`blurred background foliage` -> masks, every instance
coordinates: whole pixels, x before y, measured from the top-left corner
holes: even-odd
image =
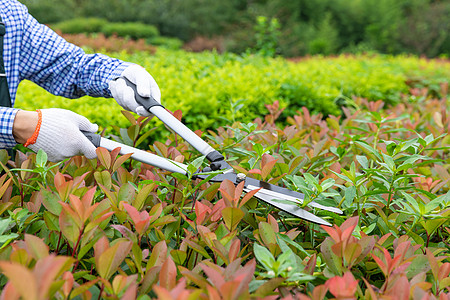
[[[226,1],[206,0],[64,0],[20,0],[29,7],[30,13],[43,23],[56,24],[73,19],[84,24],[83,18],[98,18],[114,23],[134,22],[143,25],[152,25],[154,29],[145,28],[140,30],[152,34],[158,33],[164,37],[180,39],[184,43],[201,38],[218,40],[210,46],[219,50],[240,53],[263,46],[265,53],[292,57],[304,55],[373,52],[392,54],[407,53],[432,57],[449,57],[450,50],[450,0],[254,0],[230,0]],[[276,45],[267,50],[267,44]],[[263,37],[270,40],[262,41]]]

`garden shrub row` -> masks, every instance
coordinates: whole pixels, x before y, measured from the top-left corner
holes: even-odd
[[[342,113],[341,107],[354,107],[354,97],[363,97],[373,101],[383,99],[390,105],[398,102],[402,94],[408,92],[409,87],[428,87],[434,95],[441,96],[440,85],[449,81],[450,75],[449,63],[445,61],[429,60],[406,56],[362,56],[312,57],[293,62],[280,58],[274,59],[251,55],[239,56],[231,54],[221,55],[214,53],[192,53],[159,49],[154,55],[144,52],[129,54],[125,52],[110,54],[115,57],[142,65],[154,76],[162,91],[162,102],[170,110],[182,109],[185,115],[184,121],[192,128],[204,130],[224,125],[237,120],[247,122],[261,115],[267,105],[277,99],[284,110],[279,120],[283,122],[303,106],[315,113],[338,115]],[[42,107],[59,107],[69,109],[84,115],[104,128],[113,125],[124,126],[119,107],[114,100],[86,97],[81,99],[69,100],[50,95],[29,82],[23,82],[19,89],[16,105],[24,109],[34,109]]]
[[[107,20],[98,18],[74,18],[50,26],[54,29],[66,34],[95,33],[102,33],[107,37],[115,35],[120,37],[124,37],[134,39],[151,39],[159,36],[159,31],[155,26],[136,22],[108,22]]]
[[[312,211],[334,224],[333,228],[321,227],[280,212],[248,196],[242,197],[242,184],[236,186],[229,181],[207,184],[180,174],[171,174],[101,148],[97,149],[98,159],[75,157],[59,164],[47,163],[45,152],[34,154],[18,152],[14,161],[7,162],[6,151],[0,152],[0,159],[4,173],[0,178],[0,288],[5,299],[188,299],[336,299],[409,299],[448,299],[450,292],[450,197],[448,97],[437,98],[430,88],[416,88],[406,92],[395,105],[354,97],[354,107],[343,108],[344,116],[313,114],[303,106],[286,119],[287,126],[276,124],[284,109],[277,101],[265,106],[260,118],[247,123],[236,122],[207,132],[202,136],[226,157],[236,171],[305,193],[305,199],[340,208],[345,214],[338,215],[319,210]],[[153,153],[188,163],[191,171],[205,165],[202,157],[177,135],[172,134],[166,139],[147,146]],[[139,144],[147,118],[136,118],[125,112],[129,124],[120,131],[123,141]],[[448,85],[442,84],[440,94],[448,94]],[[181,110],[174,114],[181,118]]]

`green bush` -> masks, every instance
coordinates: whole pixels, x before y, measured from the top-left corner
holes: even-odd
[[[77,16],[79,12],[79,7],[74,0],[60,0],[56,1],[52,0],[20,0],[20,2],[26,5],[30,14],[40,22],[46,24],[51,24],[59,22],[73,18]]]
[[[180,49],[183,45],[183,41],[177,38],[160,36],[156,36],[158,37],[154,37],[147,40],[148,44],[149,44],[170,49],[172,50],[176,50]]]
[[[0,257],[0,299],[240,299],[310,299],[450,299],[450,173],[448,125],[445,102],[426,93],[413,91],[403,97],[399,106],[389,107],[381,101],[370,103],[364,99],[356,99],[359,107],[341,119],[331,116],[327,118],[302,110],[288,120],[287,127],[274,123],[281,111],[277,101],[270,105],[270,114],[263,114],[265,122],[232,123],[226,128],[215,128],[202,136],[205,141],[219,151],[235,170],[247,175],[247,186],[227,179],[216,183],[193,179],[194,172],[207,166],[203,158],[175,133],[159,143],[143,143],[147,130],[142,130],[148,120],[127,114],[128,124],[119,130],[124,143],[137,145],[160,156],[186,163],[186,174],[172,173],[129,158],[131,154],[118,155],[120,149],[97,148],[98,158],[90,160],[79,155],[56,164],[47,161],[47,154],[41,150],[37,153],[19,153],[10,161],[5,149],[0,151]],[[303,193],[304,201],[290,202],[298,214],[302,208],[329,222],[330,227],[309,222],[268,205],[248,183],[250,179],[264,181]],[[312,202],[342,210],[341,215],[313,207]],[[226,178],[233,178],[233,172],[226,172]]]
[[[51,26],[54,29],[59,30],[63,33],[71,34],[88,33],[96,33],[101,32],[103,26],[107,24],[106,20],[98,18],[76,18],[58,23]]]
[[[265,105],[279,99],[281,107],[285,108],[281,120],[293,115],[304,106],[316,113],[339,115],[341,105],[353,105],[353,96],[362,97],[374,101],[381,99],[390,104],[397,103],[403,93],[407,93],[412,82],[414,86],[427,87],[434,93],[440,93],[440,83],[449,81],[450,75],[447,63],[404,56],[361,55],[355,56],[341,56],[330,58],[319,56],[297,62],[291,62],[281,58],[272,59],[259,56],[239,56],[231,54],[221,55],[214,53],[192,53],[159,49],[155,55],[140,53],[131,54],[117,53],[111,55],[126,61],[130,61],[144,66],[154,77],[161,89],[163,104],[172,111],[180,109],[184,112],[184,121],[194,128],[203,130],[227,124],[232,120],[247,122],[262,116],[267,111]],[[120,112],[121,108],[112,100],[87,97],[77,100],[68,100],[53,96],[25,81],[20,85],[16,106],[25,109],[34,109],[42,107],[59,107],[69,109],[82,114],[103,127],[111,125],[124,125]]]
[[[158,29],[154,26],[141,23],[126,22],[128,23],[107,23],[101,28],[101,32],[106,36],[110,36],[115,35],[122,37],[127,37],[133,39],[147,39],[155,37],[159,35]]]

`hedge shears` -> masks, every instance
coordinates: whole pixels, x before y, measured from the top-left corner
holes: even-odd
[[[232,167],[226,162],[225,158],[220,152],[216,150],[177,119],[158,102],[151,97],[143,98],[137,93],[135,85],[127,79],[123,78],[130,87],[134,90],[136,101],[152,114],[162,121],[163,123],[180,136],[204,156],[211,164],[193,176],[193,179],[199,178],[206,179],[211,176],[206,174],[213,172],[218,173],[208,180],[211,182],[221,182],[228,179],[236,185],[244,181],[244,192],[249,192],[254,190],[258,190],[253,196],[259,200],[291,215],[316,224],[332,226],[330,223],[308,211],[304,210],[301,206],[304,199],[304,195],[298,192],[259,180],[249,177],[242,173],[236,173]],[[186,175],[188,166],[184,164],[114,141],[108,139],[94,133],[85,133],[89,140],[97,147],[103,147],[110,151],[120,147],[120,155],[132,153],[131,158],[136,160],[170,172],[180,173]],[[335,207],[325,206],[313,201],[307,204],[307,206],[328,211],[337,214],[342,214],[341,210]]]

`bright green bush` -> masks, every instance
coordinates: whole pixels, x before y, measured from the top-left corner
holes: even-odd
[[[146,40],[149,44],[174,50],[179,50],[183,45],[183,41],[177,38],[167,37],[161,36],[157,36]]]
[[[294,114],[304,106],[316,113],[331,114],[340,114],[340,105],[353,105],[352,96],[362,97],[372,100],[382,99],[390,104],[396,103],[402,93],[408,92],[409,83],[419,86],[426,86],[436,95],[440,90],[440,82],[449,82],[450,72],[447,63],[404,56],[340,56],[331,58],[316,57],[293,63],[280,58],[275,59],[253,56],[219,55],[215,53],[189,53],[181,51],[160,50],[154,55],[139,53],[132,54],[122,53],[111,54],[113,56],[142,65],[152,74],[160,86],[164,105],[172,111],[180,109],[184,112],[184,121],[195,129],[205,129],[227,124],[232,120],[246,122],[262,116],[267,112],[265,105],[278,99],[284,110],[281,120]],[[19,89],[16,106],[26,109],[33,109],[41,107],[59,107],[70,109],[83,115],[103,126],[114,125],[124,125],[119,106],[112,100],[85,97],[79,100],[68,100],[52,96],[28,82],[23,82]]]
[[[59,30],[63,33],[75,34],[78,33],[93,33],[100,32],[102,28],[107,22],[106,20],[98,18],[75,18],[55,24],[51,26],[54,29]]]
[[[141,23],[131,22],[127,22],[125,23],[108,23],[101,27],[101,31],[105,36],[109,36],[116,35],[122,37],[127,37],[133,39],[147,39],[155,37],[159,35],[158,29],[154,26]]]
[[[106,20],[98,18],[76,18],[65,21],[52,25],[52,28],[59,30],[63,33],[69,34],[90,33],[95,33],[100,32],[102,28],[107,22]]]

